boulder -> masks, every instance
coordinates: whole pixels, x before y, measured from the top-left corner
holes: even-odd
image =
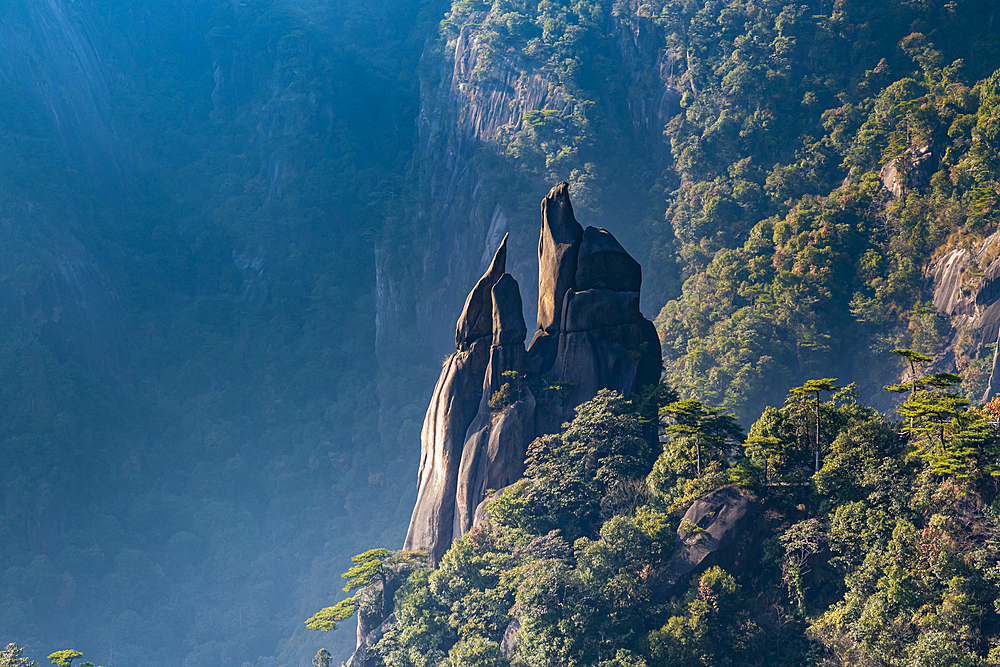
[[[710,567],[719,566],[732,573],[748,566],[756,543],[760,504],[749,490],[735,485],[731,485],[714,490],[693,503],[684,516],[678,532],[676,551],[663,570],[654,575],[651,587],[653,597],[660,600],[681,593],[693,575]],[[695,526],[694,532],[685,532],[685,525]]]
[[[481,338],[492,337],[493,319],[492,288],[499,280],[505,271],[507,234],[505,235],[493,258],[490,266],[474,287],[468,296],[456,326],[456,347],[460,350],[468,349],[469,345],[474,341]]]
[[[598,227],[587,227],[584,231],[578,255],[575,279],[575,288],[579,291],[595,289],[603,289],[621,292],[639,292],[641,284],[641,268],[638,262],[629,255],[610,232]]]
[[[520,619],[516,618],[511,620],[506,629],[500,645],[500,652],[508,659],[514,655],[517,645],[517,634],[521,626]]]
[[[930,184],[930,175],[934,173],[936,166],[932,146],[928,145],[917,149],[911,148],[907,149],[904,154],[885,164],[880,172],[880,177],[884,186],[891,194],[893,199],[901,198],[907,188],[920,191],[925,190]]]
[[[539,267],[538,328],[551,333],[558,331],[559,320],[562,309],[562,299],[567,290],[574,287],[577,268],[577,256],[583,235],[583,228],[575,219],[568,194],[568,183],[562,182],[552,188],[541,204],[542,222],[538,249]]]
[[[593,330],[601,327],[622,325],[640,321],[642,316],[639,310],[639,292],[614,291],[603,289],[590,289],[583,291],[568,290],[563,300],[563,307],[560,330],[567,333]]]

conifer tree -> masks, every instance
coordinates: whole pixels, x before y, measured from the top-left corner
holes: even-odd
[[[375,584],[379,584],[382,598],[382,618],[388,617],[392,610],[392,601],[386,593],[388,580],[388,568],[394,564],[420,560],[426,555],[421,552],[395,552],[382,548],[372,549],[352,557],[354,565],[340,576],[349,581],[343,588],[344,592],[360,591],[356,595],[346,598],[335,605],[321,610],[305,621],[309,629],[327,631],[336,629],[338,622],[348,619],[356,612],[360,594]]]
[[[947,390],[962,381],[962,377],[949,372],[914,378],[913,382],[917,389],[908,400],[898,407],[897,412],[910,423],[903,430],[915,438],[913,454],[926,463],[934,474],[959,479],[969,479],[982,472],[993,476],[1000,475],[996,465],[997,435],[990,425],[988,416],[980,410],[968,410],[969,400]]]
[[[728,446],[741,442],[743,438],[743,432],[734,415],[726,413],[724,408],[707,406],[697,399],[685,399],[668,404],[660,409],[660,417],[668,419],[673,422],[662,430],[670,437],[687,437],[694,441],[696,452],[696,469],[699,479],[702,474],[702,447],[723,451]]]
[[[821,379],[808,380],[804,385],[791,389],[790,393],[804,398],[812,396],[815,400],[814,404],[815,420],[815,464],[814,471],[818,472],[820,465],[820,413],[821,391],[833,392],[843,388],[835,384],[837,378],[825,378]]]

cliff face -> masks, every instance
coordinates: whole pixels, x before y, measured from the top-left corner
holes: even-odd
[[[989,345],[997,343],[1000,327],[1000,232],[995,232],[978,242],[949,250],[927,266],[925,273],[927,291],[939,315],[950,322],[951,329],[943,342],[944,353],[937,358],[934,365],[940,372],[954,372],[956,368],[955,358],[971,347],[977,356],[984,354]],[[982,398],[984,402],[993,398],[1000,390],[1000,359],[994,349],[989,367],[989,380]]]
[[[620,15],[609,12],[603,19],[601,56],[614,73],[615,83],[606,92],[584,91],[567,84],[551,66],[519,49],[490,50],[483,30],[492,13],[474,11],[454,34],[427,41],[421,63],[420,100],[414,161],[415,195],[404,242],[395,225],[389,227],[376,245],[377,315],[376,351],[381,372],[380,396],[384,405],[392,404],[402,359],[439,358],[449,355],[450,324],[456,320],[467,289],[489,266],[493,252],[507,233],[512,238],[506,268],[518,276],[529,322],[534,316],[538,296],[537,263],[532,242],[535,230],[532,193],[554,180],[566,180],[576,201],[588,201],[588,213],[640,254],[636,258],[651,267],[642,307],[656,310],[663,304],[663,287],[675,263],[654,261],[647,213],[661,203],[653,184],[671,166],[670,145],[663,135],[664,124],[680,110],[681,89],[677,54],[663,47],[653,20],[628,9]],[[616,173],[609,160],[601,164],[609,170],[588,182],[582,165],[555,167],[547,174],[530,173],[509,143],[529,126],[534,113],[546,112],[558,118],[569,117],[579,105],[598,107],[606,123],[615,127],[621,155],[631,171]],[[380,419],[383,438],[406,441],[416,433],[395,433],[396,421],[383,412]],[[582,194],[593,182],[605,195],[603,208]],[[549,314],[558,325],[560,310]],[[564,294],[557,289],[553,300],[560,300]]]
[[[527,350],[524,344],[527,332],[518,282],[506,271],[507,239],[505,235],[488,269],[469,294],[456,328],[456,351],[446,359],[423,424],[417,498],[403,549],[427,551],[437,563],[452,542],[473,527],[490,492],[510,485],[522,477],[528,444],[536,437],[557,431],[573,415],[573,409],[607,387],[627,396],[660,380],[660,346],[654,327],[639,311],[640,267],[605,229],[581,226],[575,219],[566,183],[560,183],[542,201],[542,221],[538,251],[538,327]]]
[[[31,0],[12,4],[0,16],[0,79],[7,89],[19,92],[62,144],[64,149],[93,171],[105,186],[112,187],[120,174],[124,152],[112,129],[112,81],[114,74],[106,61],[107,57],[102,47],[98,11],[87,2],[72,3],[61,0]]]

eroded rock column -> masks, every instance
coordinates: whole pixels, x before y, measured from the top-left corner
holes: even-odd
[[[418,493],[403,549],[426,551],[436,564],[452,542],[459,471],[467,431],[479,410],[486,373],[490,359],[493,335],[493,287],[505,272],[506,240],[505,236],[489,268],[470,293],[456,327],[456,351],[445,361],[423,424],[421,435],[421,462],[418,474]]]

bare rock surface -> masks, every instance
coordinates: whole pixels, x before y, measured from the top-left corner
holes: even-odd
[[[718,565],[729,571],[734,571],[748,560],[747,556],[752,550],[755,543],[759,506],[755,497],[747,490],[739,486],[731,485],[714,490],[693,503],[684,515],[677,539],[677,550],[663,571],[657,574],[652,589],[655,597],[665,599],[687,585],[692,575],[707,568]],[[685,531],[685,526],[694,526],[690,532]]]
[[[519,619],[515,618],[508,625],[504,633],[500,646],[500,650],[503,655],[509,659],[513,656],[517,646],[517,634],[521,627],[521,623]]]
[[[518,283],[511,275],[504,273],[492,288],[492,327],[493,345],[523,344],[527,334],[527,329],[523,314],[523,306]]]
[[[368,657],[368,653],[381,639],[388,631],[397,625],[397,620],[395,614],[393,613],[375,629],[368,633],[352,655],[350,659],[344,664],[344,667],[365,667]],[[380,661],[374,660],[372,661],[377,664]]]
[[[503,493],[510,485],[498,488],[487,494],[486,496],[479,504],[476,508],[473,521],[473,526],[477,526],[485,521],[489,518],[487,507],[490,502],[500,497]]]
[[[940,316],[949,318],[951,326],[951,334],[932,363],[922,370],[926,372],[956,372],[956,356],[967,355],[992,362],[992,372],[982,400],[988,401],[1000,392],[1000,360],[990,346],[997,341],[1000,328],[1000,232],[995,232],[985,238],[974,242],[965,241],[960,245],[950,248],[928,265],[924,272],[925,288]],[[901,381],[908,380],[909,371],[900,365]]]
[[[492,337],[493,323],[493,313],[492,290],[505,271],[507,249],[506,244],[508,235],[505,235],[487,271],[477,283],[466,299],[465,305],[456,325],[456,347],[460,350],[466,349],[474,341],[480,338]]]
[[[644,358],[643,343],[647,342],[644,328],[639,321],[615,326],[604,326],[585,331],[569,332],[560,335],[558,353],[551,372],[566,384],[567,403],[574,407],[592,398],[602,388],[612,389],[627,397],[631,396]],[[573,414],[565,414],[563,421],[570,419]]]
[[[979,306],[991,304],[997,301],[1000,296],[1000,257],[998,257],[988,266],[979,288],[975,296],[975,303]]]
[[[574,287],[577,267],[577,255],[583,235],[583,228],[575,219],[568,193],[568,183],[562,182],[553,187],[541,204],[542,221],[538,252],[539,262],[539,294],[537,324],[539,328],[551,333],[558,331],[559,320],[562,309],[562,300],[567,290]]]
[[[643,319],[639,309],[639,292],[615,291],[594,288],[582,291],[568,290],[564,298],[560,329],[564,333],[587,331],[606,326],[615,326],[637,322]]]
[[[880,177],[884,186],[891,194],[894,199],[901,198],[907,188],[922,191],[930,185],[929,175],[934,172],[934,158],[932,146],[928,145],[917,149],[910,148],[901,156],[885,164],[880,173]]]
[[[492,491],[508,486],[520,479],[524,472],[527,446],[535,437],[535,416],[536,402],[530,390],[525,389],[523,397],[489,417],[483,427],[468,435],[460,470],[455,518],[456,522],[455,533],[456,538],[469,531],[475,525],[478,508],[490,497]]]
[[[445,362],[427,412],[421,434],[421,461],[419,469],[417,497],[404,545],[404,551],[426,551],[436,564],[451,543],[458,474],[467,429],[478,412],[489,356],[489,341],[482,338],[472,342],[469,349],[452,354]]]
[[[584,231],[579,251],[575,281],[576,290],[604,289],[622,292],[639,292],[641,285],[641,268],[638,262],[630,256],[610,232],[598,227],[587,227]]]
[[[529,372],[539,374],[550,370],[554,362],[558,346],[558,335],[549,333],[542,329],[537,329],[534,334],[528,346],[526,368]]]

